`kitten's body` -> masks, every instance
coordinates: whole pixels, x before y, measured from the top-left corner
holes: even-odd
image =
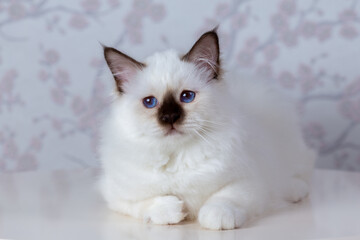
[[[100,155],[103,166],[103,174],[101,182],[101,190],[110,207],[119,212],[159,224],[172,224],[180,222],[184,217],[197,218],[202,226],[211,229],[230,229],[239,227],[246,221],[267,211],[281,207],[288,202],[297,202],[307,195],[311,171],[315,155],[307,148],[303,142],[295,113],[292,106],[284,101],[279,95],[265,86],[249,79],[235,79],[226,75],[210,81],[205,80],[212,74],[197,65],[180,59],[179,55],[174,50],[153,55],[145,61],[144,68],[132,73],[131,80],[122,84],[124,93],[112,103],[110,115],[104,125]],[[152,109],[145,109],[139,100],[151,94],[160,100],[159,107],[170,96],[179,96],[184,89],[190,89],[197,93],[193,103],[179,103],[185,113],[182,120],[173,131],[161,125],[156,119],[156,112]],[[228,83],[233,83],[230,88]]]

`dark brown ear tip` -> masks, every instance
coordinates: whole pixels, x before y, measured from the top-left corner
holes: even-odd
[[[103,48],[104,52],[114,51],[115,49],[104,45]]]
[[[124,54],[120,52],[116,49],[111,47],[103,46],[103,48],[105,59],[108,55],[109,54],[113,54],[115,53],[119,54],[124,55]]]
[[[104,45],[103,48],[104,55],[106,56],[106,55],[111,49],[111,48]]]
[[[209,31],[204,33],[201,38],[203,38],[207,36],[210,36],[216,39],[217,42],[219,38],[218,35],[217,31],[218,27],[218,26],[215,27],[215,28]]]

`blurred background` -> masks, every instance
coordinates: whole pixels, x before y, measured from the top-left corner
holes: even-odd
[[[220,24],[222,58],[228,69],[244,70],[263,77],[296,100],[304,135],[308,144],[319,151],[320,157],[316,165],[320,168],[360,171],[360,2],[356,0],[268,0],[218,0],[214,1],[116,0],[0,0],[0,172],[36,171],[61,169],[88,168],[99,166],[96,156],[99,121],[106,110],[114,83],[105,64],[100,43],[117,48],[140,61],[153,52],[173,48],[185,53],[202,33]]]

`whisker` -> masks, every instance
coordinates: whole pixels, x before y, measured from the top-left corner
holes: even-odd
[[[200,123],[204,123],[210,125],[223,126],[227,125],[225,123],[221,122],[217,122],[209,120],[201,119],[197,120],[193,119],[190,119],[189,122],[191,123],[195,123],[199,124]]]
[[[201,128],[198,130],[200,130],[204,137],[206,137],[211,140],[214,141],[216,141],[216,139],[208,133],[210,132],[205,129]]]
[[[201,133],[194,129],[194,132],[200,137],[208,144],[211,145],[210,143]]]
[[[204,119],[200,120],[200,122],[204,122],[217,125],[222,126],[226,125],[224,123],[207,120],[202,120]]]

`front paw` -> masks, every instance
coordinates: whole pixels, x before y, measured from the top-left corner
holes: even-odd
[[[301,201],[308,196],[309,192],[309,184],[308,184],[303,180],[299,178],[293,178],[290,182],[290,184],[289,189],[287,193],[286,200],[293,203],[297,203]]]
[[[178,223],[184,219],[186,215],[184,212],[184,202],[180,200],[175,196],[161,196],[163,197],[158,197],[154,199],[154,201],[145,214],[144,219],[147,222],[151,222],[157,224],[174,224]]]
[[[236,207],[232,204],[226,203],[210,203],[204,205],[200,210],[198,219],[200,224],[202,227],[214,230],[218,230],[239,228],[246,220],[246,214],[244,210]]]

